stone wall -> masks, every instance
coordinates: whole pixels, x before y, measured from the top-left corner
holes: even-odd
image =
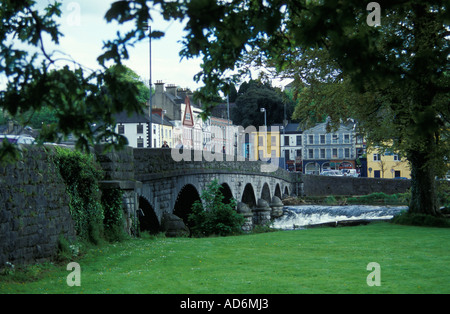
[[[303,195],[308,196],[344,195],[366,195],[377,192],[381,192],[388,194],[405,193],[410,187],[410,180],[394,179],[365,178],[345,177],[323,176],[313,175],[301,175],[301,178]]]
[[[0,268],[4,267],[6,262],[19,265],[45,261],[57,254],[57,245],[59,236],[62,235],[70,240],[75,239],[74,225],[69,210],[69,199],[66,193],[66,187],[57,167],[50,159],[53,149],[52,147],[29,147],[22,146],[22,154],[23,158],[15,163],[0,165]]]
[[[294,180],[294,175],[278,167],[275,171],[271,171],[265,172],[260,169],[268,164],[260,161],[248,161],[239,160],[236,156],[217,154],[209,156],[209,152],[196,151],[192,150],[180,150],[176,153],[172,153],[172,149],[162,149],[134,148],[134,160],[135,176],[137,180],[146,181],[156,179],[163,177],[170,177],[195,173],[229,173],[256,174],[283,179],[290,182]]]

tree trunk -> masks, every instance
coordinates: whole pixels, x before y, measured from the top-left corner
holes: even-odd
[[[411,200],[409,206],[409,213],[418,213],[436,216],[440,216],[440,211],[439,209],[436,191],[435,172],[433,166],[430,162],[427,156],[428,154],[421,152],[409,152],[409,160],[411,163]]]

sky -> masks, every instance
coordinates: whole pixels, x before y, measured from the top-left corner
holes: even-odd
[[[45,46],[47,53],[53,52],[52,59],[57,59],[56,67],[62,67],[68,64],[73,67],[73,62],[68,62],[67,58],[73,60],[85,68],[95,70],[102,69],[96,60],[103,52],[102,48],[105,41],[115,39],[118,30],[123,34],[131,27],[134,22],[127,23],[131,25],[120,25],[115,22],[108,23],[104,18],[105,14],[115,0],[60,0],[62,15],[56,20],[59,25],[59,30],[63,35],[60,39],[59,45],[54,45],[51,41],[49,36],[44,37]],[[179,53],[183,47],[180,42],[186,34],[184,30],[184,24],[178,21],[165,21],[155,8],[151,13],[153,20],[151,25],[153,30],[163,31],[166,35],[159,39],[152,39],[152,69],[151,73],[153,86],[158,80],[168,84],[173,84],[182,88],[188,88],[194,91],[203,86],[203,82],[197,83],[193,78],[201,69],[201,58],[181,59]],[[139,75],[147,85],[150,77],[149,60],[149,39],[144,39],[128,49],[129,59],[122,62]],[[40,10],[56,0],[37,0],[36,8]],[[282,87],[289,82],[272,80],[273,86]],[[0,88],[4,87],[6,82],[4,77],[0,77]],[[257,71],[251,76],[258,77]],[[17,48],[22,47],[19,42]]]
[[[102,54],[103,42],[116,38],[116,33],[119,29],[123,34],[129,26],[116,23],[107,23],[104,16],[114,0],[77,0],[73,1],[62,1],[61,9],[62,13],[61,17],[58,21],[60,25],[60,32],[65,35],[60,39],[60,43],[57,47],[49,46],[68,55],[77,62],[90,69],[100,69],[96,58]],[[152,39],[152,82],[161,81],[167,84],[174,84],[183,88],[194,90],[202,86],[202,82],[196,83],[193,78],[200,70],[201,59],[181,59],[179,52],[182,48],[180,41],[185,33],[183,25],[177,21],[167,22],[155,11],[153,15],[152,30],[160,30],[166,33],[162,39]],[[130,58],[123,63],[137,73],[147,84],[150,78],[149,59],[149,39],[144,39],[133,47],[128,48]],[[44,6],[50,1],[46,0],[37,0],[39,6]],[[62,67],[66,61],[60,61]]]

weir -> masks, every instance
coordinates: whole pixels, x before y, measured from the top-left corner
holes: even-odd
[[[378,206],[358,205],[336,206],[310,205],[302,205],[298,206],[288,206],[284,207],[282,216],[273,221],[273,227],[278,229],[289,230],[301,228],[320,224],[356,220],[388,220],[393,218],[393,216],[407,210],[407,206]]]

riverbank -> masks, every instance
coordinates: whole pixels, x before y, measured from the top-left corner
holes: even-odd
[[[75,260],[81,266],[81,286],[68,287],[66,280],[71,271],[66,271],[66,265],[49,265],[36,280],[27,281],[22,277],[16,282],[13,276],[0,276],[0,293],[70,293],[81,294],[118,293],[247,294],[364,293],[450,293],[450,254],[450,229],[403,226],[381,222],[367,225],[348,228],[324,228],[211,238],[170,238],[146,236],[89,250],[86,255]],[[369,263],[377,263],[380,267],[380,286],[367,285],[367,281],[373,270],[368,268]]]

